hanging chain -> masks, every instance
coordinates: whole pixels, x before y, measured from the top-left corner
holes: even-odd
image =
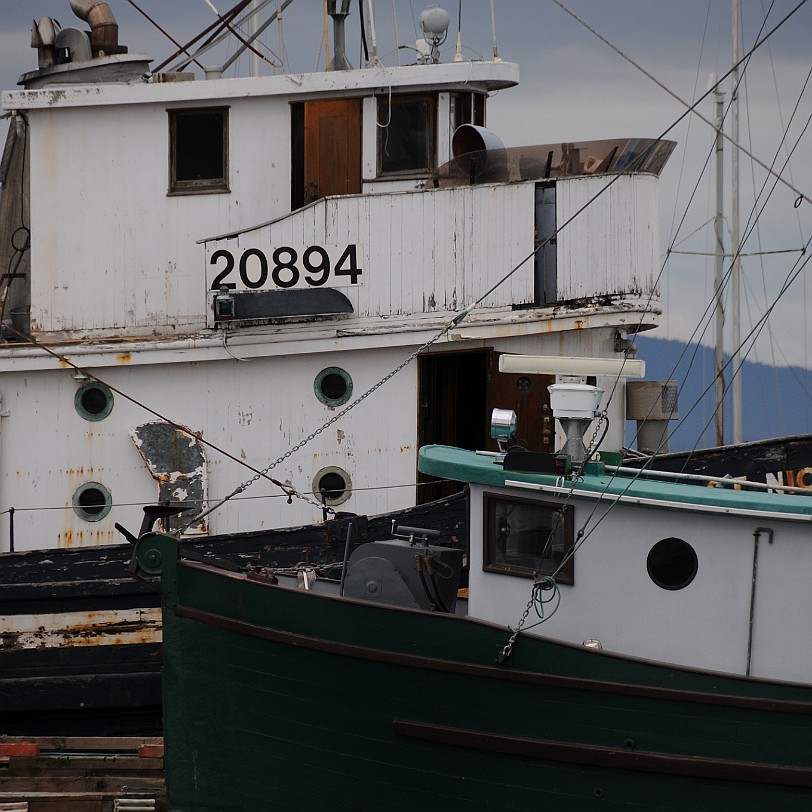
[[[195,516],[185,525],[184,530],[219,508],[231,499],[243,492],[259,479],[267,477],[270,471],[286,460],[343,417],[371,395],[413,361],[423,352],[438,341],[461,322],[470,312],[473,306],[469,306],[446,325],[434,336],[422,345],[374,385],[339,412],[269,465],[241,484],[216,504]],[[325,510],[335,516],[335,511],[331,508],[316,502],[311,498],[291,487],[285,486],[284,489],[290,503],[294,497]]]
[[[553,575],[539,578],[539,572],[534,573],[534,581],[530,598],[518,623],[512,632],[507,644],[501,649],[497,658],[497,663],[502,664],[508,660],[512,653],[516,642],[522,631],[531,610],[535,604],[538,589],[543,590],[546,583],[551,589],[556,587],[555,577],[561,570],[566,562],[562,562]],[[598,414],[598,418],[595,422],[595,427],[585,454],[585,460],[589,460],[600,442],[599,437],[602,425],[608,421],[608,415],[606,409]],[[573,476],[571,488],[555,526],[551,529],[550,540],[555,532],[563,515],[563,509],[571,497],[578,478]],[[578,532],[578,541],[583,534],[583,529]]]

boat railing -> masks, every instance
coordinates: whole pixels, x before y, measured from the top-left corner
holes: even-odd
[[[812,495],[812,490],[804,487],[785,485],[778,483],[764,483],[756,481],[735,478],[728,476],[723,477],[677,472],[662,471],[648,468],[644,469],[605,464],[604,468],[609,473],[638,478],[667,479],[679,482],[700,483],[713,487],[732,487],[738,489],[773,491]]]

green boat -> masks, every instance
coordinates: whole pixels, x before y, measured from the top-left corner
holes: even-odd
[[[238,573],[187,558],[172,537],[148,532],[137,541],[134,562],[140,574],[161,576],[164,641],[163,688],[168,810],[451,809],[554,810],[807,810],[812,800],[812,686],[794,676],[809,664],[809,598],[798,587],[809,570],[812,501],[800,496],[653,479],[611,470],[608,460],[571,466],[571,455],[508,453],[505,458],[431,445],[421,451],[420,470],[469,483],[471,493],[470,591],[466,608],[449,597],[465,554],[412,527],[402,539],[365,545],[349,558],[342,596],[286,585],[268,572]],[[673,656],[642,657],[660,645]],[[725,666],[716,670],[696,666],[707,661]],[[729,573],[725,582],[715,576],[721,566]]]

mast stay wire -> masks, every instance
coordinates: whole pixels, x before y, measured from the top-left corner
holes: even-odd
[[[808,0],[802,0],[770,31],[760,40],[694,104],[689,104],[648,71],[626,54],[573,12],[560,0],[551,0],[555,4],[603,42],[625,60],[642,73],[695,115],[715,130],[715,125],[696,109],[698,103],[715,91],[728,76],[741,65],[749,59],[753,52],[772,36],[781,26],[805,4]],[[774,174],[770,168],[740,144],[734,142],[730,136],[722,132],[722,137],[768,172]],[[812,198],[797,188],[789,181],[778,175],[780,181],[800,198],[808,203],[812,203]]]

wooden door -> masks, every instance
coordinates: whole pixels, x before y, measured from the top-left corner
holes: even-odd
[[[327,196],[361,193],[361,99],[340,99],[309,102],[304,104],[303,191],[303,202],[308,203]]]
[[[555,440],[555,424],[550,406],[548,386],[555,383],[555,375],[527,375],[502,373],[498,371],[499,352],[491,352],[490,361],[487,407],[489,419],[493,408],[511,409],[517,413],[517,434],[511,444],[521,446],[531,451],[554,453]],[[495,451],[498,447],[495,440],[489,440],[488,448]]]

